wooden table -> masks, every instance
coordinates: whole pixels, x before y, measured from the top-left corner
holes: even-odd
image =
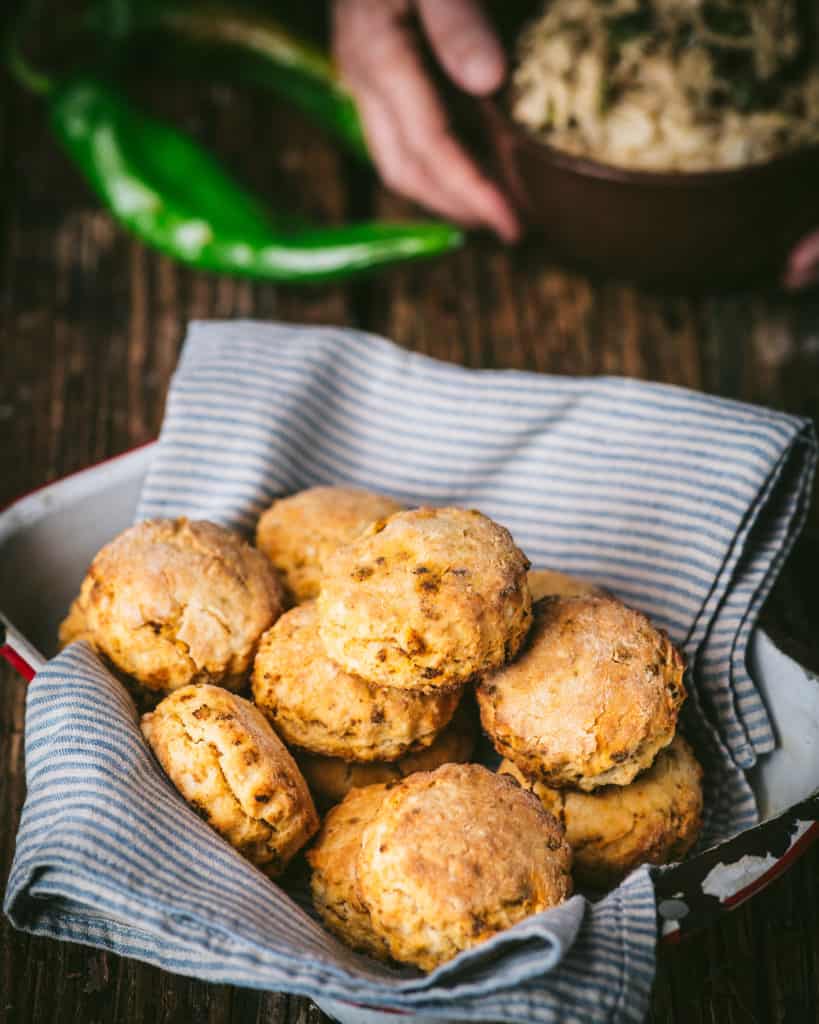
[[[0,370],[0,501],[151,439],[159,430],[164,399],[187,323],[192,318],[239,317],[353,325],[383,333],[406,347],[469,366],[522,368],[561,374],[618,374],[678,384],[816,417],[819,412],[819,296],[794,300],[760,292],[694,299],[646,294],[618,284],[591,281],[548,265],[534,248],[509,251],[488,239],[477,239],[446,261],[397,270],[347,286],[299,292],[187,272],[126,237],[100,209],[52,141],[40,107],[6,84],[0,123],[0,157],[2,256]],[[819,1019],[819,848],[814,848],[789,874],[717,927],[680,947],[661,951],[651,1019],[658,1022],[800,1022]],[[18,934],[0,921],[0,1022],[183,1022],[283,1024],[327,1019],[305,999],[204,984],[97,951]],[[404,215],[406,207],[353,168],[301,121],[260,95],[206,87],[177,90],[160,104],[221,153],[228,165],[272,200],[283,193],[306,211],[330,221],[370,215]],[[819,528],[816,510],[767,608],[765,621],[784,647],[815,668],[819,666]],[[7,877],[24,790],[22,743],[25,685],[6,668],[0,679],[0,880]]]

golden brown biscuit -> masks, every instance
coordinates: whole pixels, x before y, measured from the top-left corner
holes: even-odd
[[[588,594],[602,596],[607,593],[604,589],[579,578],[553,570],[543,569],[531,569],[528,574],[528,581],[533,601],[536,601],[546,596],[582,596]]]
[[[154,711],[142,716],[141,730],[171,781],[198,813],[239,852],[270,875],[275,877],[317,830],[320,823],[307,786],[289,752],[275,734],[263,715],[248,701],[220,687],[205,684],[183,687],[161,701]]]
[[[483,726],[499,752],[526,773],[554,787],[572,786],[588,791],[607,784],[625,785],[652,763],[658,751],[672,742],[679,709],[684,699],[683,660],[665,634],[653,627],[647,617],[612,598],[589,595],[584,597],[547,597],[536,603],[532,631],[520,659],[481,681],[477,693]]]
[[[73,633],[84,620],[89,640],[120,670],[150,692],[169,692],[191,683],[211,682],[236,690],[245,682],[260,637],[284,609],[281,583],[267,560],[237,535],[210,522],[180,519],[143,521],[127,530],[98,552],[59,634],[63,644],[77,637]]]
[[[558,904],[571,893],[571,852],[560,825],[533,796],[505,776],[494,774],[481,766],[448,764],[432,772],[414,774],[392,787],[364,831],[356,866],[359,894],[370,913],[373,930],[385,940],[393,958],[430,970],[525,918]]]
[[[546,809],[561,821],[574,854],[574,877],[579,884],[596,888],[607,888],[616,885],[634,868],[643,863],[662,864],[682,859],[694,844],[700,832],[703,801],[701,768],[687,743],[678,735],[669,746],[660,751],[652,766],[627,786],[608,786],[591,793],[553,789],[523,775],[513,763],[505,759],[498,770],[509,774],[538,797]]]
[[[329,929],[351,947],[382,960],[390,959],[389,949],[385,941],[373,931],[369,912],[360,899],[356,877],[356,863],[364,827],[372,820],[388,790],[386,785],[374,785],[352,790],[343,801],[329,812],[314,843],[305,855],[312,869],[311,886],[314,906]]]
[[[471,698],[463,700],[452,720],[429,747],[409,753],[394,762],[355,763],[296,751],[295,757],[316,801],[323,807],[331,806],[344,798],[353,788],[369,786],[379,783],[391,783],[415,772],[433,770],[446,763],[460,763],[469,761],[473,753],[477,737],[477,722]]]
[[[531,622],[531,599],[526,578],[528,562],[507,531],[476,511],[423,508],[402,512],[373,524],[359,539],[328,558],[318,602],[321,638],[330,657],[346,670],[381,685],[413,689],[429,689],[459,685],[478,674],[497,668],[517,653]]]
[[[276,501],[262,515],[257,525],[256,544],[282,573],[294,601],[299,602],[317,597],[324,562],[339,546],[347,544],[359,536],[370,523],[400,510],[400,504],[387,496],[349,488],[325,486],[311,488]]]
[[[321,755],[352,761],[394,760],[411,750],[429,746],[451,718],[460,699],[460,689],[426,693],[376,686],[343,671],[328,658],[318,635],[318,621],[314,600],[292,608],[262,637],[252,673],[253,699],[287,743]]]

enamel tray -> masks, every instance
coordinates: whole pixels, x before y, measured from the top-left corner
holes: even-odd
[[[777,649],[765,633],[757,629],[750,645],[749,668],[767,703],[777,735],[778,749],[760,759],[751,776],[763,823],[671,868],[656,870],[654,882],[663,940],[675,942],[743,902],[783,873],[819,835],[819,680]],[[0,513],[0,653],[28,680],[55,652],[57,629],[97,549],[132,522],[140,490],[154,449],[151,444],[84,470],[26,496]],[[444,1024],[431,1018],[325,1001],[320,1004],[327,1013],[346,1024],[386,1024],[400,1017],[422,1024]]]

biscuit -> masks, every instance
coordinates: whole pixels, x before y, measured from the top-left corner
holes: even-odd
[[[499,753],[516,764],[521,771],[553,787],[573,787],[588,791],[607,784],[626,785],[652,763],[658,751],[672,742],[679,710],[685,697],[683,659],[662,631],[657,630],[644,615],[627,607],[614,598],[589,595],[582,597],[546,597],[536,603],[530,639],[518,660],[480,681],[477,692],[482,724]]]
[[[528,580],[533,602],[547,596],[582,596],[588,594],[602,596],[607,593],[604,589],[579,578],[553,570],[543,569],[531,569],[528,574]]]
[[[433,770],[446,763],[469,761],[473,753],[477,737],[477,716],[473,709],[471,697],[462,701],[449,724],[428,747],[406,754],[395,762],[351,763],[340,759],[318,756],[296,751],[294,755],[316,801],[323,807],[331,806],[344,798],[353,788],[369,786],[379,783],[391,783],[415,772]]]
[[[83,623],[89,640],[119,670],[150,692],[167,693],[191,683],[213,683],[238,690],[246,680],[260,637],[283,610],[283,591],[274,570],[263,556],[231,531],[209,522],[180,519],[143,521],[127,530],[97,553],[60,633],[62,643],[75,639],[78,624]]]
[[[328,658],[319,637],[315,601],[303,603],[285,613],[261,639],[254,665],[252,681],[253,699],[287,743],[321,755],[352,761],[392,761],[413,749],[427,748],[450,720],[461,696],[458,689],[428,693],[376,686],[347,673]]]
[[[371,916],[373,930],[385,940],[393,958],[430,970],[529,916],[561,903],[571,892],[571,852],[558,821],[544,810],[539,801],[508,778],[476,765],[448,765],[431,772],[413,774],[391,788],[363,833],[356,869],[358,891]]]
[[[517,653],[531,622],[531,599],[526,578],[528,562],[507,531],[476,511],[424,508],[402,512],[373,524],[360,538],[328,558],[318,602],[321,637],[329,656],[347,671],[381,685],[413,689],[431,689],[462,684],[479,674],[497,668]]]
[[[281,872],[292,857],[316,832],[320,823],[307,786],[293,759],[261,713],[248,701],[220,687],[205,684],[183,687],[161,701],[154,711],[142,716],[141,730],[169,778],[189,804],[240,853],[272,877]]]
[[[324,562],[338,547],[354,540],[370,523],[400,510],[400,504],[387,496],[349,488],[325,486],[311,488],[276,501],[262,515],[257,525],[256,544],[283,575],[287,587],[294,601],[299,602],[317,597]]]
[[[508,760],[503,761],[498,771],[508,773],[540,799],[544,807],[561,821],[574,854],[574,878],[578,884],[598,889],[608,888],[617,884],[633,869],[642,863],[663,864],[682,859],[692,847],[700,833],[703,802],[701,768],[687,743],[678,735],[669,746],[660,751],[652,766],[626,786],[608,786],[591,793],[552,789],[525,776]]]
[[[389,949],[385,941],[373,931],[369,912],[359,897],[356,876],[356,863],[364,827],[372,820],[388,789],[386,785],[372,785],[365,788],[353,789],[344,800],[329,812],[314,843],[305,855],[312,869],[310,886],[314,905],[328,929],[354,949],[382,960],[390,959]]]

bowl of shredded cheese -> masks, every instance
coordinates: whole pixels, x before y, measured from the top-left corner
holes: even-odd
[[[512,48],[513,69],[505,95],[484,104],[501,173],[531,228],[536,230],[558,257],[602,273],[675,286],[720,286],[781,271],[790,247],[819,222],[819,7],[811,0],[550,0],[540,13],[518,30]]]

